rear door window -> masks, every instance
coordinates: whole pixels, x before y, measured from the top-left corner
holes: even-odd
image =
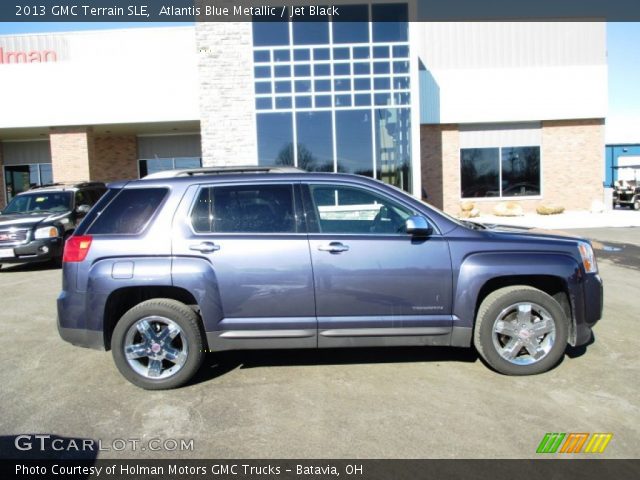
[[[167,188],[140,188],[136,189],[124,189],[101,211],[96,212],[96,218],[86,232],[91,235],[108,234],[129,234],[133,235],[141,233],[157,210],[168,192]]]
[[[203,188],[199,194],[191,215],[191,220],[194,230],[199,233],[296,233],[297,229],[294,205],[293,185],[272,185],[246,185],[211,187]]]

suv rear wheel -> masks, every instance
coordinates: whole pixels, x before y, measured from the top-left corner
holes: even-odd
[[[568,338],[568,321],[560,304],[545,292],[528,286],[521,285],[502,288],[488,295],[481,304],[477,315],[474,336],[474,343],[481,357],[495,370],[506,375],[527,375],[545,372],[557,364],[565,351]]]
[[[180,302],[170,299],[151,299],[136,305],[123,315],[114,329],[111,342],[112,354],[117,368],[130,382],[144,389],[156,390],[175,388],[188,382],[199,368],[204,357],[204,345],[198,316],[191,308]]]

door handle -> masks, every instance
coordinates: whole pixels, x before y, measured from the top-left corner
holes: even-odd
[[[189,246],[190,251],[191,250],[198,251],[202,253],[209,253],[220,250],[220,246],[212,242],[205,241],[198,244],[194,244]]]
[[[320,245],[316,248],[321,251],[326,251],[332,253],[337,253],[344,252],[349,250],[349,246],[345,245],[340,242],[332,242],[326,245]]]

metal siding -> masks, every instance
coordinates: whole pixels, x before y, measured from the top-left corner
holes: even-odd
[[[512,147],[525,146],[537,146],[541,145],[541,123],[532,122],[528,123],[517,124],[489,125],[460,125],[460,148],[483,148],[508,146]]]
[[[200,135],[195,134],[191,135],[144,136],[138,137],[138,159],[168,158],[183,157],[201,157],[201,139]]]
[[[44,140],[41,141],[2,142],[3,156],[2,154],[4,166],[40,163],[51,163],[50,141]]]
[[[606,63],[606,25],[602,22],[428,22],[421,25],[423,30],[423,41],[419,48],[421,59],[430,68],[480,68],[535,67],[573,65],[600,65]]]

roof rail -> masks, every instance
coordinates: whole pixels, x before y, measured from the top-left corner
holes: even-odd
[[[301,173],[305,171],[296,167],[290,166],[261,166],[250,165],[246,166],[207,167],[200,168],[188,169],[166,170],[146,175],[143,179],[155,179],[172,178],[197,175],[214,174],[231,174],[254,173]]]
[[[103,182],[91,181],[77,181],[73,182],[56,182],[39,185],[34,186],[29,189],[30,190],[42,189],[46,188],[57,187],[74,187],[78,188],[80,187],[99,186],[103,186],[104,184]]]

